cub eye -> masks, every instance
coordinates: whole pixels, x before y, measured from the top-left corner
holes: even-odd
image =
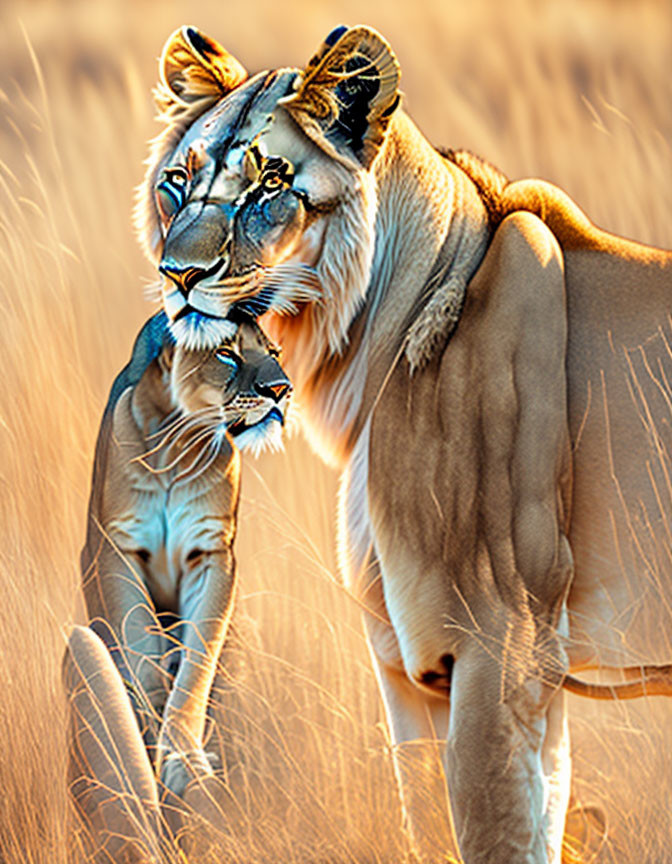
[[[214,353],[217,360],[223,364],[233,372],[238,370],[240,363],[239,358],[233,352],[228,349],[219,349]]]

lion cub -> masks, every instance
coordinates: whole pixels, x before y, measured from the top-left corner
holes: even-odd
[[[179,796],[190,779],[210,770],[203,748],[207,703],[232,611],[235,585],[234,541],[239,490],[240,456],[231,439],[241,446],[258,450],[266,441],[276,445],[292,388],[274,350],[256,323],[240,323],[233,338],[215,349],[189,350],[173,345],[166,329],[155,349],[143,350],[144,327],[133,354],[153,357],[141,374],[128,377],[133,361],[119,378],[133,382],[123,390],[115,382],[98,438],[89,509],[86,543],[81,556],[84,596],[91,625],[107,645],[127,686],[148,750],[161,780]]]

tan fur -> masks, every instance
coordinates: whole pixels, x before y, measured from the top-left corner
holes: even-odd
[[[339,527],[346,577],[372,608],[366,621],[395,747],[420,738],[446,738],[445,764],[459,849],[467,864],[559,861],[570,778],[569,737],[562,681],[567,670],[597,664],[624,665],[652,652],[647,636],[666,607],[670,586],[649,578],[651,552],[672,514],[660,490],[666,488],[672,355],[668,317],[672,291],[672,254],[625,241],[598,230],[562,191],[539,181],[501,182],[496,171],[474,170],[467,159],[447,160],[434,150],[402,111],[393,111],[381,136],[371,131],[377,149],[362,161],[318,118],[349,107],[327,97],[339,84],[328,73],[342,68],[336,49],[322,51],[295,81],[307,116],[292,111],[292,98],[279,100],[268,123],[268,104],[244,131],[296,166],[297,177],[314,196],[327,185],[338,206],[318,215],[291,251],[291,260],[315,267],[321,282],[320,302],[302,304],[294,317],[279,317],[272,308],[265,320],[280,343],[303,405],[308,436],[320,454],[342,469]],[[190,250],[181,238],[181,263],[200,263],[195,222]],[[333,230],[346,204],[360,235]],[[232,291],[205,312],[225,316],[237,299]],[[377,68],[391,68],[384,41],[372,33],[371,42],[382,46]],[[410,812],[415,796],[407,786],[404,800]],[[177,246],[168,231],[164,256]]]
[[[70,757],[68,769],[69,788],[84,826],[83,845],[89,860],[95,862],[123,861],[135,864],[158,864],[161,860],[161,821],[157,785],[121,678],[107,650],[99,638],[87,627],[74,627],[69,637],[63,666],[64,680],[69,706],[69,741]]]
[[[192,27],[184,26],[174,32],[164,45],[159,64],[162,90],[158,98],[164,100],[166,107],[177,99],[185,105],[204,98],[210,101],[213,89],[217,90],[223,95],[234,89],[247,79],[247,72],[233,56]]]
[[[341,109],[335,91],[334,83],[346,80],[355,74],[346,68],[349,61],[362,60],[365,72],[369,68],[380,75],[380,85],[375,97],[370,104],[367,116],[367,131],[357,158],[367,169],[375,157],[384,139],[391,111],[399,98],[397,91],[400,74],[399,66],[386,41],[378,34],[364,27],[350,29],[332,48],[318,54],[298,78],[295,86],[296,92],[282,101],[289,112],[304,130],[306,134],[334,158],[356,167],[354,160],[343,156],[336,147],[329,143],[328,128],[337,121]]]
[[[289,386],[270,350],[271,346],[255,325],[243,324],[229,345],[243,361],[230,385],[228,369],[214,356],[221,350],[187,351],[169,346],[151,362],[136,385],[125,390],[103,421],[97,447],[86,542],[81,558],[84,594],[89,618],[105,637],[125,678],[145,739],[164,785],[181,796],[188,782],[212,770],[202,749],[207,703],[233,608],[236,578],[233,553],[240,474],[240,454],[222,430],[242,418],[251,426],[258,423],[278,403],[284,412],[288,389],[268,399],[255,392],[255,381]],[[161,612],[173,612],[182,627],[181,632],[165,630],[156,616]],[[166,668],[177,651],[181,651],[174,682]],[[175,398],[186,414],[175,420]]]

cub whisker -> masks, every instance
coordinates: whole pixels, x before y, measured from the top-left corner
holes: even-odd
[[[159,475],[167,473],[177,467],[182,461],[193,449],[199,443],[212,434],[212,430],[209,426],[207,429],[199,434],[185,446],[183,450],[178,454],[176,458],[166,465],[156,468],[152,466],[142,457],[135,457],[135,460],[147,470],[154,475]]]
[[[154,446],[142,454],[133,458],[131,461],[143,464],[146,459],[160,451],[167,446],[173,441],[177,442],[179,437],[185,435],[193,429],[201,425],[205,422],[216,419],[217,413],[216,409],[204,409],[192,415],[188,414],[180,418],[180,422],[176,422],[170,430],[165,433],[163,438]]]
[[[155,432],[149,433],[145,436],[148,441],[161,435],[165,435],[173,431],[176,427],[189,421],[200,415],[205,414],[213,410],[209,407],[203,408],[185,415],[178,406],[167,416],[166,421],[160,425]]]
[[[175,477],[173,481],[173,485],[177,485],[184,480],[188,478],[193,479],[194,475],[193,473],[205,454],[209,451],[212,445],[214,432],[211,428],[208,435],[202,438],[202,444],[194,457]]]
[[[212,439],[204,445],[199,454],[191,465],[183,471],[175,478],[174,485],[178,485],[184,479],[189,479],[190,482],[194,482],[207,471],[219,454],[221,442],[217,440],[217,430],[212,430]],[[206,458],[204,463],[195,473],[191,473],[203,456],[203,454],[210,451]]]

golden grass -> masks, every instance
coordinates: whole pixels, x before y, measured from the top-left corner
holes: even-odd
[[[201,2],[187,10],[156,2],[8,2],[0,9],[0,204],[3,385],[0,406],[0,658],[0,861],[57,863],[77,854],[66,828],[63,741],[64,721],[59,672],[64,625],[73,619],[93,442],[107,391],[150,307],[142,288],[155,277],[131,234],[132,189],[141,177],[146,140],[155,132],[149,95],[163,38],[178,25],[192,22],[218,38],[251,69],[303,62],[336,23],[371,23],[387,36],[401,60],[407,109],[433,142],[475,150],[513,176],[537,175],[561,184],[604,227],[650,243],[672,246],[672,78],[672,17],[665,2],[471,2],[428,0],[419,4],[344,0],[339,3]],[[245,651],[246,672],[240,689],[227,695],[229,748],[238,764],[233,781],[246,810],[233,838],[203,835],[203,859],[251,862],[397,862],[405,853],[382,714],[355,605],[336,584],[334,548],[335,478],[293,439],[284,457],[267,457],[245,467],[238,547],[242,610],[256,620],[260,637]],[[599,861],[660,862],[670,860],[670,707],[656,705],[584,707],[574,702],[575,788],[581,799],[607,803],[612,836]]]

